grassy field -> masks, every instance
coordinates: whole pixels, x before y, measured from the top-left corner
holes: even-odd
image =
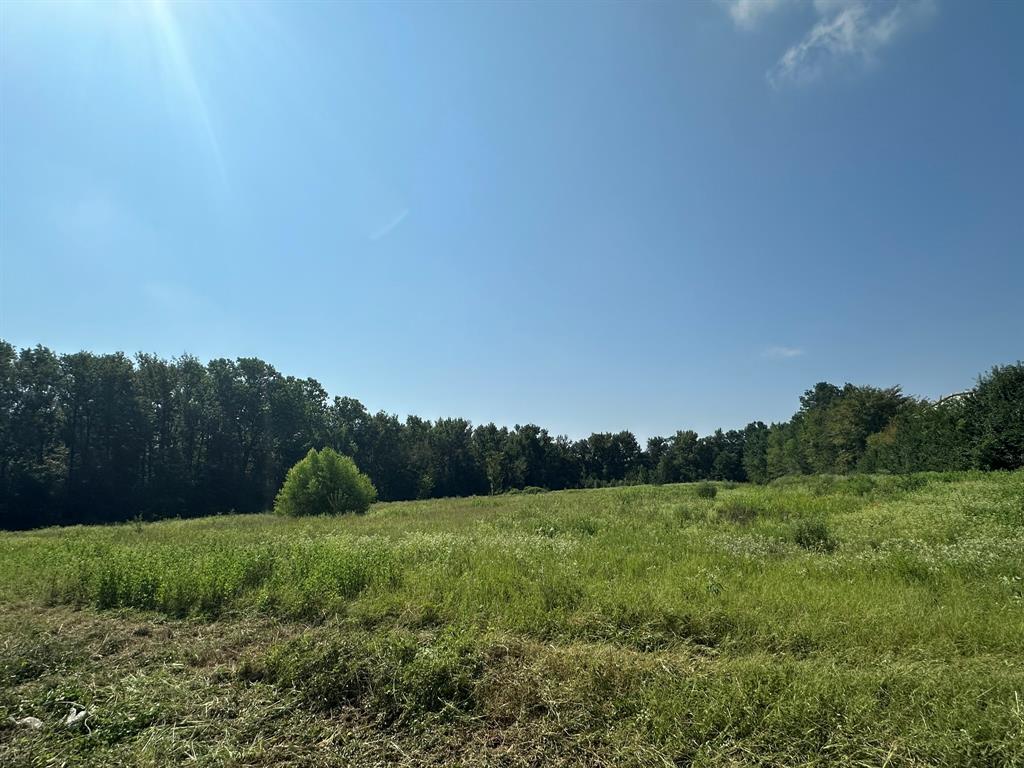
[[[0,535],[0,765],[491,765],[677,765],[1024,766],[1024,472],[783,480],[767,487],[686,485],[637,487],[375,505],[365,517],[305,519],[241,516]],[[61,725],[73,705],[90,713],[75,727]],[[37,730],[13,722],[31,715],[45,724]]]

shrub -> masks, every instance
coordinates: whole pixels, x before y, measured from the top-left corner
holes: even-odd
[[[822,520],[810,519],[805,519],[797,521],[792,530],[793,541],[802,548],[809,550],[828,552],[834,551],[837,545],[826,523]]]
[[[718,489],[713,483],[705,481],[697,484],[696,489],[696,495],[700,498],[709,499],[713,499],[717,496]]]
[[[325,448],[320,451],[313,449],[289,470],[283,485],[275,500],[274,509],[276,513],[291,516],[301,516],[323,514],[337,514],[349,512],[364,513],[376,498],[376,490],[367,476],[360,472],[353,461],[329,448]]]

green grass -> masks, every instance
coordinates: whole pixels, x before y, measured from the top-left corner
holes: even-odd
[[[241,516],[0,535],[0,605],[11,618],[0,624],[0,715],[53,720],[67,699],[96,710],[91,732],[0,730],[0,764],[44,765],[51,757],[77,764],[176,764],[190,758],[209,765],[313,764],[616,765],[1024,765],[1024,472],[783,479],[768,487],[649,486],[375,505],[365,517],[299,519]],[[154,641],[154,626],[207,638],[206,662],[196,665],[178,640]],[[146,651],[104,653],[98,636],[134,633],[137,624],[150,628],[127,642]],[[231,699],[230,727],[218,727],[208,703]],[[181,679],[166,679],[167,658],[183,658]],[[127,677],[139,687],[136,699],[117,686]],[[62,630],[69,621],[93,632]]]

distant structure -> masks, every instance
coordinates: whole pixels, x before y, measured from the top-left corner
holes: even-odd
[[[973,390],[967,390],[946,395],[941,397],[932,404],[932,407],[936,407],[944,403],[959,399],[969,395],[973,393]]]

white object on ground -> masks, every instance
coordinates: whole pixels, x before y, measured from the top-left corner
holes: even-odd
[[[70,712],[63,723],[68,727],[73,727],[83,722],[88,715],[88,711],[85,709],[77,710],[73,705]]]

